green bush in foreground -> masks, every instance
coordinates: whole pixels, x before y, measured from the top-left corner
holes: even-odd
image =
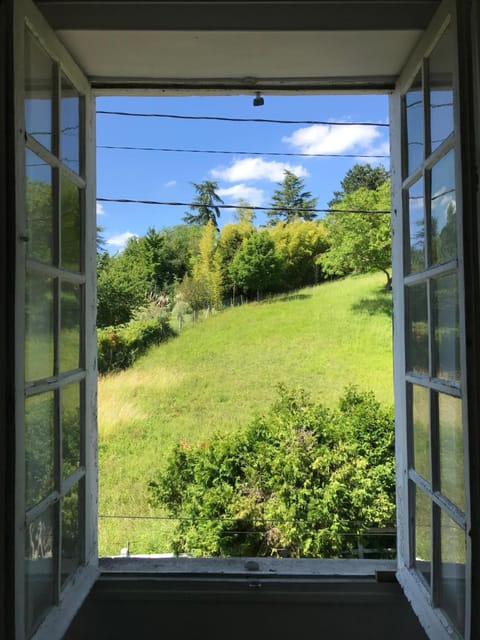
[[[122,326],[99,329],[97,333],[98,361],[98,370],[100,374],[126,369],[151,346],[167,339],[175,334],[169,323],[167,316],[157,315],[157,317],[134,320]]]
[[[215,435],[210,441],[193,446],[184,441],[176,446],[163,473],[149,484],[152,505],[166,506],[171,515],[179,519],[172,545],[175,553],[216,556],[249,556],[336,557],[349,554],[359,544],[379,550],[377,556],[388,555],[387,547],[393,540],[369,533],[369,528],[382,528],[392,524],[395,507],[393,410],[380,407],[373,394],[360,392],[354,388],[347,389],[337,408],[329,409],[310,400],[302,390],[292,391],[280,388],[281,397],[266,415],[253,421],[246,430],[239,433]]]

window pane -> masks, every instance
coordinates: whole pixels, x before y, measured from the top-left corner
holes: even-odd
[[[27,380],[35,380],[50,377],[54,372],[54,331],[53,326],[54,292],[52,279],[29,271],[27,275],[26,292],[26,315],[25,374]]]
[[[439,407],[439,430],[440,452],[440,487],[442,492],[461,509],[465,511],[465,503],[464,486],[465,482],[464,473],[464,453],[462,420],[461,399],[439,393],[438,399]]]
[[[428,330],[427,285],[424,283],[406,288],[406,294],[407,310],[408,314],[407,333],[407,370],[428,375],[429,371]]]
[[[61,565],[61,582],[63,586],[68,579],[75,571],[81,562],[80,521],[80,506],[82,502],[80,495],[80,487],[84,485],[82,482],[65,495],[62,501],[62,542]]]
[[[80,452],[81,444],[80,431],[81,409],[81,389],[80,384],[75,384],[64,387],[61,392],[62,445],[63,457],[63,478],[66,478],[80,466],[81,456]]]
[[[55,432],[54,423],[54,393],[50,392],[25,399],[25,440],[26,508],[28,509],[47,497],[54,489]]]
[[[80,142],[80,99],[78,93],[68,79],[62,73],[61,86],[61,160],[71,169],[76,173],[80,173],[80,158],[79,154]]]
[[[30,150],[26,149],[26,205],[28,240],[27,249],[29,258],[33,258],[44,263],[52,264],[53,256],[53,223],[52,176],[52,168]]]
[[[450,150],[432,169],[431,176],[432,185],[431,206],[431,236],[432,264],[440,263],[455,258],[457,253],[456,212],[455,181],[454,151]]]
[[[421,71],[419,72],[411,87],[405,96],[406,126],[408,157],[408,174],[411,174],[424,160],[424,119]]]
[[[80,367],[81,321],[81,294],[82,290],[80,286],[63,282],[61,288],[61,321],[60,344],[60,371],[66,371],[76,369]]]
[[[53,66],[51,60],[36,42],[32,36],[27,30],[25,42],[25,121],[26,131],[47,149],[52,151],[52,100],[53,78]]]
[[[445,611],[460,632],[463,633],[465,620],[465,566],[466,556],[465,533],[442,509],[441,518],[441,559],[439,593],[439,604]]]
[[[460,380],[459,327],[459,312],[457,282],[457,274],[453,274],[433,280],[433,292],[434,340],[436,367],[435,376],[441,378],[451,380]]]
[[[427,480],[430,481],[430,413],[429,390],[423,387],[412,385],[412,401],[413,423],[414,467],[417,472]]]
[[[408,204],[409,220],[410,242],[410,272],[416,272],[424,269],[426,265],[425,262],[425,230],[424,197],[424,180],[420,179],[408,190]]]
[[[54,513],[54,507],[51,507],[30,523],[26,528],[25,547],[25,618],[27,634],[29,636],[41,622],[47,611],[54,603],[54,524],[55,520]]]
[[[431,55],[429,68],[430,100],[431,144],[432,151],[436,149],[453,131],[453,47],[451,27],[449,26],[442,37]]]
[[[430,588],[431,582],[431,502],[429,498],[419,487],[415,485],[415,566]]]
[[[81,272],[81,232],[82,228],[81,219],[80,193],[76,185],[64,176],[62,176],[61,195],[61,258],[62,266],[70,271]]]

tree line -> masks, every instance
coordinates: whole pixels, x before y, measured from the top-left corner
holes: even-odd
[[[317,219],[317,199],[305,188],[303,180],[290,171],[285,171],[283,180],[273,194],[265,226],[255,226],[255,209],[247,202],[241,200],[235,211],[235,220],[219,228],[222,200],[217,194],[218,184],[212,180],[193,184],[195,192],[189,211],[185,213],[184,224],[158,230],[150,228],[144,236],[131,238],[122,252],[112,256],[100,248],[97,259],[98,327],[112,326],[128,322],[138,310],[152,304],[169,307],[180,322],[186,311],[196,316],[201,309],[218,309],[242,299],[258,299],[267,294],[285,292],[318,283],[328,277],[378,270],[384,271],[390,286],[390,219],[388,215],[371,213],[342,213],[342,211],[385,211],[390,209],[390,188],[388,174],[384,167],[357,164],[347,172],[329,205],[332,210],[322,219]]]

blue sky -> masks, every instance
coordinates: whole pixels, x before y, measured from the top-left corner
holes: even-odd
[[[137,118],[97,114],[97,197],[191,202],[195,192],[191,183],[212,180],[218,181],[218,192],[227,204],[235,204],[242,198],[255,205],[267,206],[286,168],[301,176],[307,189],[318,198],[318,208],[325,208],[349,168],[357,162],[383,163],[388,169],[388,160],[361,159],[360,154],[388,154],[388,127],[380,127],[230,122],[152,118]],[[350,122],[388,122],[388,96],[265,96],[265,106],[253,107],[253,95],[224,97],[106,97],[97,99],[97,110],[204,116]],[[143,235],[151,225],[157,229],[181,223],[186,208],[181,207],[112,203],[98,203],[98,222],[103,228],[103,236],[110,252],[121,250],[130,235]],[[238,155],[221,155],[102,149],[102,145],[288,153],[333,153],[358,154],[358,158],[311,158]],[[232,220],[233,211],[224,209],[219,220],[220,225]],[[256,224],[265,222],[265,214],[257,211]]]

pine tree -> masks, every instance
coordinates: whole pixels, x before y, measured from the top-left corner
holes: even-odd
[[[305,185],[302,179],[289,170],[285,170],[283,182],[278,184],[280,188],[275,190],[271,202],[272,209],[267,212],[270,223],[274,224],[280,221],[290,222],[294,220],[311,220],[316,217],[316,213],[310,210],[315,209],[317,202],[317,198],[312,197],[311,191],[304,191]]]
[[[220,209],[217,204],[223,204],[223,199],[215,192],[218,188],[218,182],[206,180],[200,183],[192,183],[197,193],[190,206],[191,211],[197,213],[186,213],[183,219],[187,224],[204,225],[211,221],[217,230],[219,229],[217,220],[220,216]]]

